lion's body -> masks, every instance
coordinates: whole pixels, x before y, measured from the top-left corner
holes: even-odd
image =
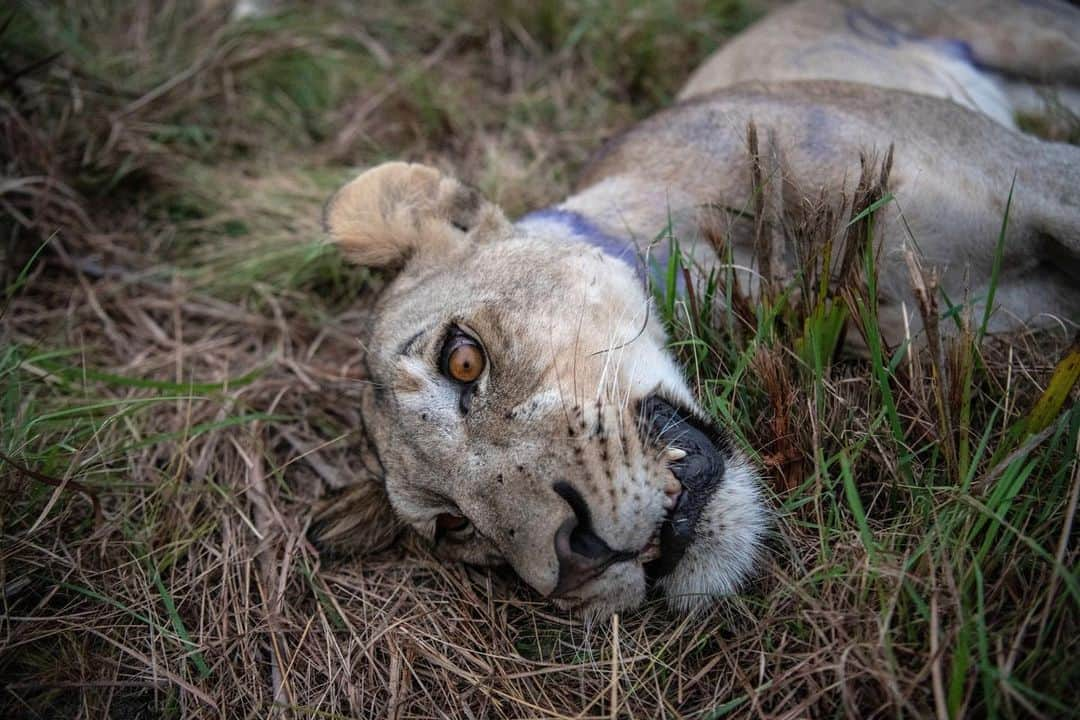
[[[766,189],[783,207],[773,209],[773,217],[799,218],[806,200],[824,196],[834,206],[854,191],[863,154],[883,156],[891,145],[896,151],[888,189],[896,200],[879,211],[877,229],[882,258],[880,291],[882,331],[895,344],[920,325],[904,255],[909,246],[940,272],[942,288],[956,302],[970,296],[978,314],[989,291],[995,247],[1013,190],[996,301],[1001,308],[992,319],[991,330],[1006,331],[1030,323],[1080,320],[1080,148],[1015,132],[1018,113],[1051,113],[1051,95],[1080,113],[1080,10],[1058,2],[1026,3],[973,0],[950,2],[808,0],[783,8],[742,33],[706,60],[679,94],[682,103],[643,122],[611,144],[587,170],[576,195],[564,203],[611,230],[651,239],[671,215],[683,220],[679,239],[707,266],[715,263],[710,244],[695,243],[701,208],[707,204],[735,210],[727,230],[738,266],[755,267],[752,224],[736,217],[755,208],[746,127],[753,121],[762,139]],[[796,268],[791,246],[773,249],[789,280]],[[748,272],[743,279],[753,289],[758,275]]]
[[[953,300],[983,301],[991,281],[995,245],[1009,204],[995,331],[1049,315],[1073,321],[1080,306],[1080,149],[1022,135],[1011,128],[1014,93],[961,54],[950,38],[1016,77],[1048,69],[1045,81],[1073,83],[1080,65],[1076,42],[1080,13],[1051,3],[1033,10],[998,11],[1002,29],[987,23],[984,3],[965,3],[947,12],[883,1],[861,5],[851,38],[840,32],[852,9],[837,0],[809,0],[767,18],[721,50],[692,77],[680,104],[647,120],[611,143],[588,167],[576,193],[559,205],[510,224],[499,209],[453,179],[427,167],[393,162],[366,172],[337,194],[326,211],[330,235],[361,265],[402,269],[380,298],[367,356],[373,383],[366,414],[395,515],[435,541],[446,556],[470,562],[507,562],[538,592],[596,614],[639,605],[651,576],[676,607],[687,607],[731,591],[751,574],[767,517],[746,454],[707,421],[671,356],[645,284],[649,254],[668,252],[652,242],[667,226],[696,263],[707,269],[721,262],[701,232],[703,208],[717,220],[751,291],[758,276],[752,233],[756,191],[770,194],[774,269],[788,279],[798,272],[796,255],[785,244],[779,216],[798,217],[812,201],[843,202],[862,173],[859,155],[894,153],[887,189],[896,199],[879,210],[881,320],[885,337],[894,342],[918,327],[904,318],[912,308],[904,257],[912,237]],[[461,380],[446,359],[463,343],[481,372]],[[751,166],[758,161],[768,172],[765,187],[755,187]],[[761,140],[756,157],[746,147],[750,125]],[[875,56],[860,68],[844,64],[850,54]],[[1044,24],[1044,13],[1054,14],[1065,31]]]
[[[1080,108],[1076,85],[1080,80],[1080,36],[1076,9],[1059,1],[965,0],[803,0],[779,10],[726,43],[694,72],[678,96],[682,101],[744,82],[763,83],[821,80],[852,82],[949,100],[991,118],[1006,127],[1015,130],[1017,113],[1047,113],[1055,100],[1065,102],[1075,114]]]
[[[642,123],[612,144],[589,168],[581,191],[561,205],[578,211],[611,233],[633,233],[645,246],[673,217],[679,224],[675,234],[703,268],[716,263],[711,244],[699,238],[700,207],[732,208],[724,233],[732,245],[736,266],[754,267],[753,221],[745,218],[754,208],[751,156],[747,151],[747,124],[753,121],[761,138],[760,155],[766,159],[781,207],[775,213],[791,221],[805,211],[805,198],[839,204],[841,193],[851,195],[860,176],[860,153],[884,155],[892,144],[896,149],[888,189],[896,199],[878,211],[877,240],[882,248],[879,291],[883,334],[896,345],[906,336],[902,306],[911,314],[907,328],[917,332],[919,323],[904,254],[910,231],[925,262],[940,270],[942,287],[956,302],[970,295],[979,314],[991,280],[995,251],[1007,205],[1009,216],[996,300],[1003,309],[993,316],[991,330],[1004,331],[1051,316],[1077,317],[1080,297],[1080,147],[1043,141],[1013,131],[951,103],[905,93],[830,81],[811,81],[764,86],[746,85],[685,102]],[[797,269],[797,259],[781,237],[775,264],[785,269],[788,279]],[[756,287],[756,273],[744,273],[745,286]]]

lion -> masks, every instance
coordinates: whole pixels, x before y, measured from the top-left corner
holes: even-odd
[[[678,239],[680,251],[704,269],[720,264],[713,243],[703,240],[702,212],[727,214],[728,261],[753,293],[761,282],[755,266],[753,163],[745,130],[753,125],[783,211],[796,214],[820,196],[843,202],[868,153],[888,154],[888,191],[895,200],[878,209],[874,238],[880,249],[878,296],[882,336],[892,344],[920,331],[904,255],[915,245],[946,295],[982,308],[996,280],[992,333],[1047,320],[1076,323],[1080,299],[1080,148],[1023,134],[1015,126],[1018,113],[1045,115],[1075,100],[1080,73],[1080,10],[1050,0],[1032,3],[805,0],[770,14],[719,50],[692,75],[677,103],[611,140],[586,168],[573,195],[512,222],[498,206],[455,177],[425,165],[391,161],[362,173],[330,198],[324,215],[328,234],[350,261],[386,275],[365,346],[370,383],[362,412],[381,477],[325,503],[316,537],[326,546],[365,548],[392,537],[394,523],[409,525],[449,561],[510,566],[537,594],[593,618],[638,607],[654,588],[674,611],[693,610],[739,590],[758,570],[771,518],[751,456],[701,406],[671,352],[648,285]],[[781,238],[773,248],[777,267],[794,276],[799,259]],[[1004,231],[1003,255],[995,262],[995,249]]]

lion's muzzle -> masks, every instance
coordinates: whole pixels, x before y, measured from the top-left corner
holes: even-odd
[[[644,566],[650,581],[669,574],[674,570],[694,539],[699,519],[704,509],[724,478],[727,441],[710,423],[654,394],[644,400],[641,409],[645,430],[654,443],[684,451],[685,456],[671,464],[671,471],[682,485],[682,490],[674,506],[668,512],[659,530],[660,556]]]

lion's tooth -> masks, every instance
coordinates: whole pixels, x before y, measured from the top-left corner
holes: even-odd
[[[676,505],[677,495],[665,495],[665,496],[662,502],[662,507],[666,510],[670,510]]]
[[[644,563],[652,561],[660,557],[660,547],[656,544],[650,544],[639,553],[639,560]]]
[[[682,483],[676,477],[669,477],[666,482],[663,489],[666,495],[670,496],[677,495],[682,491]]]
[[[671,462],[676,462],[686,457],[687,453],[685,450],[675,447],[668,447],[663,452],[664,458]]]

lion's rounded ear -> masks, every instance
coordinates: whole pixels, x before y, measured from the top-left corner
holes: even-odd
[[[414,257],[422,256],[433,258],[446,257],[466,248],[472,240],[499,237],[509,230],[510,226],[501,210],[474,189],[432,167],[392,161],[366,171],[340,189],[328,202],[324,215],[324,223],[328,233],[352,261],[367,267],[399,267]]]
[[[391,506],[382,483],[372,478],[366,478],[353,484],[331,492],[316,504],[313,510],[312,523],[307,535],[320,552],[335,556],[361,556],[380,551],[391,544],[404,527]]]

